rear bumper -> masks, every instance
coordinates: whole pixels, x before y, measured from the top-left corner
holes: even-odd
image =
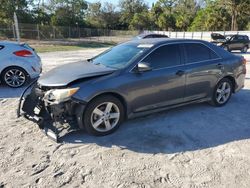
[[[245,70],[244,72],[238,75],[236,79],[236,83],[234,92],[238,92],[239,91],[243,88],[244,88],[245,79],[246,75],[246,74]]]
[[[40,66],[31,66],[29,69],[28,73],[31,79],[33,79],[39,77],[42,72],[42,66],[38,65]]]
[[[17,116],[19,117],[21,116],[37,124],[40,129],[50,138],[59,143],[61,137],[60,133],[70,132],[68,131],[79,129],[79,127],[76,121],[77,120],[76,115],[80,115],[79,104],[72,100],[66,102],[62,104],[54,105],[46,105],[42,98],[43,93],[39,90],[36,84],[36,80],[27,87],[23,93],[20,98],[18,107],[17,112]]]

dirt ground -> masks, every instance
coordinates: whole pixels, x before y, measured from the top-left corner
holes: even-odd
[[[197,104],[179,108],[128,121],[122,125],[118,131],[111,135],[103,137],[95,137],[89,136],[84,132],[73,132],[63,137],[64,143],[57,144],[43,134],[36,125],[22,118],[16,119],[17,98],[22,89],[15,90],[0,86],[0,187],[106,187],[133,187],[137,188],[150,187],[190,187],[194,188],[203,187],[227,187],[237,188],[250,187],[250,114],[249,110],[250,102],[250,63],[248,62],[248,74],[245,81],[245,88],[238,93],[232,96],[231,100],[226,106],[219,108],[212,107],[207,104]],[[45,72],[58,65],[88,58],[104,49],[67,52],[40,53],[43,63]],[[245,56],[250,62],[250,52]]]

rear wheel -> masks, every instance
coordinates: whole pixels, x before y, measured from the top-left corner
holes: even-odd
[[[22,68],[16,67],[11,67],[6,69],[5,69],[2,74],[2,79],[4,83],[10,87],[15,88],[17,88],[22,86],[26,83],[28,79],[28,75],[27,74]]]
[[[223,78],[216,86],[214,90],[213,96],[211,102],[212,105],[217,106],[222,106],[226,104],[229,100],[232,94],[233,89],[232,84],[232,83],[229,79],[225,78]]]
[[[125,112],[124,113],[124,108],[121,102],[116,98],[112,96],[102,96],[95,99],[87,105],[84,115],[83,120],[86,131],[91,135],[102,136],[110,134],[117,130],[119,126],[124,120]]]
[[[246,53],[248,49],[247,46],[244,46],[241,51],[242,53]]]

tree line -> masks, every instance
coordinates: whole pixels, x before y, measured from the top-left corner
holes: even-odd
[[[44,25],[82,27],[115,29],[120,30],[155,30],[178,31],[205,31],[228,30],[250,30],[250,0],[206,0],[202,1],[194,0],[158,0],[150,6],[143,0],[121,0],[117,6],[109,2],[103,3],[98,2],[94,3],[90,3],[84,0],[1,0],[0,13],[0,25],[9,24],[13,22],[13,15],[15,10],[20,23],[40,24]]]

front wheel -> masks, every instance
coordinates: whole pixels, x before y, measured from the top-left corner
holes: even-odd
[[[120,100],[112,96],[102,96],[95,99],[87,105],[84,115],[83,120],[85,128],[88,133],[92,135],[98,136],[102,136],[110,134],[117,130],[119,126],[123,121],[125,115],[124,108]]]
[[[233,86],[232,88],[232,83],[229,79],[225,78],[224,78],[215,86],[212,99],[211,102],[212,105],[220,107],[221,106],[225,105],[229,100],[232,94]]]

